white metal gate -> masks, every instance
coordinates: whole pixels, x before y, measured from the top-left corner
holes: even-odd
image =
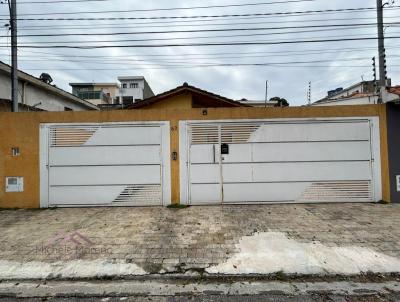
[[[181,201],[192,204],[243,203],[281,202],[366,202],[377,201],[381,199],[379,134],[378,118],[356,119],[322,119],[204,122],[181,122]]]
[[[41,207],[92,206],[144,206],[170,204],[169,122],[149,122],[147,123],[117,123],[95,124],[46,124],[41,126]]]

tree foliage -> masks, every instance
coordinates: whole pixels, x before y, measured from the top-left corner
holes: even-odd
[[[272,102],[276,102],[278,103],[274,106],[277,107],[286,107],[290,106],[289,102],[284,98],[276,97],[274,97],[269,100]]]

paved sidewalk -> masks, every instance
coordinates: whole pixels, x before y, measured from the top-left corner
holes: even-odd
[[[284,205],[192,207],[184,209],[148,208],[98,208],[39,210],[0,210],[0,268],[6,276],[24,277],[41,276],[54,276],[54,265],[58,270],[58,276],[73,277],[92,277],[100,274],[95,266],[102,265],[109,275],[139,275],[159,273],[180,273],[195,272],[215,274],[266,274],[275,272],[314,274],[326,273],[353,274],[359,271],[400,272],[400,205],[366,204],[324,204],[320,205]],[[357,267],[349,269],[353,262]],[[344,268],[336,271],[336,266]],[[359,265],[357,257],[362,258]],[[66,263],[71,267],[65,268]]]

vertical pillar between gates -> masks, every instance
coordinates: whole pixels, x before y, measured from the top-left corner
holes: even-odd
[[[381,147],[380,145],[381,155],[381,166],[382,188],[382,200],[386,202],[391,202],[390,186],[389,165],[389,155],[388,148],[389,144],[388,139],[388,135],[387,112],[387,108],[385,104],[381,105],[379,109],[380,131],[380,139]]]
[[[400,104],[390,103],[386,104],[387,110],[387,131],[388,153],[388,162],[389,166],[388,177],[388,181],[390,185],[389,189],[390,191],[390,201],[394,203],[400,203],[400,141],[399,128],[400,130]]]
[[[171,155],[170,153],[171,159],[171,204],[180,204],[180,175],[179,171],[180,167],[179,156],[179,120],[170,120],[170,144]]]

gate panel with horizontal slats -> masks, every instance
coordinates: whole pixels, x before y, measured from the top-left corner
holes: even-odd
[[[120,124],[116,123],[83,125],[71,124],[47,125],[48,134],[47,147],[48,159],[47,164],[48,206],[93,206],[97,205],[118,206],[140,206],[163,205],[163,199],[169,200],[169,196],[164,196],[164,186],[169,186],[169,179],[165,179],[169,172],[169,163],[164,168],[166,159],[169,159],[169,149],[165,150],[168,145],[169,139],[167,135],[169,128],[167,123]]]
[[[281,202],[374,202],[374,175],[379,173],[374,166],[373,156],[372,121],[367,119],[282,120],[276,121],[187,122],[188,154],[188,199],[191,204]],[[221,154],[221,145],[227,146],[227,154]]]

